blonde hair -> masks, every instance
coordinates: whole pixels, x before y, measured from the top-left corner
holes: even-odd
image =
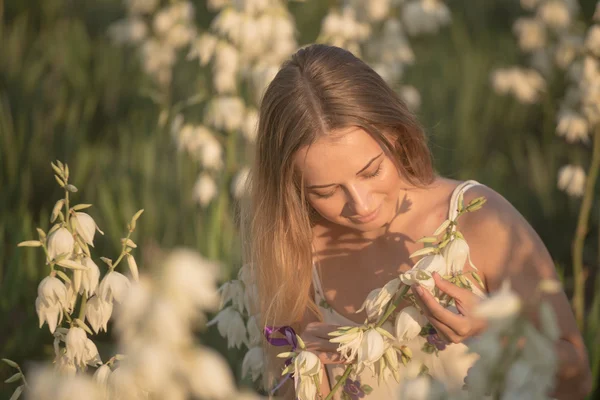
[[[285,62],[265,92],[260,107],[255,157],[249,183],[251,197],[244,216],[247,224],[244,240],[247,260],[251,266],[258,292],[258,307],[261,325],[297,325],[308,309],[320,316],[317,306],[311,296],[312,264],[310,207],[305,198],[302,180],[294,170],[293,159],[297,151],[334,130],[351,126],[360,127],[372,135],[393,158],[401,175],[412,184],[422,187],[433,180],[432,162],[423,129],[407,106],[373,69],[349,52],[338,47],[316,44],[300,49]]]

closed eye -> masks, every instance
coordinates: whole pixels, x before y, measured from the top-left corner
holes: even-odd
[[[365,175],[365,179],[366,178],[368,179],[373,178],[379,175],[381,171],[382,167],[382,165],[380,164],[375,172]]]

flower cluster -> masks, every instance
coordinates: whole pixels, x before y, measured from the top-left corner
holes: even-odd
[[[253,300],[257,298],[256,287],[252,280],[250,266],[245,265],[240,268],[237,279],[225,282],[219,289],[220,297],[220,312],[209,322],[208,326],[216,325],[221,336],[227,338],[228,348],[239,348],[243,346],[248,349],[242,362],[242,376],[250,375],[252,381],[257,382],[263,374],[265,357],[261,343],[263,334],[258,323],[259,314],[254,312],[255,308]]]
[[[532,14],[520,18],[514,23],[513,30],[517,37],[520,49],[529,56],[529,68],[513,67],[496,69],[492,74],[492,83],[495,91],[501,94],[512,94],[522,103],[537,103],[546,90],[549,81],[555,71],[562,71],[568,84],[557,115],[556,134],[571,144],[580,143],[586,144],[590,142],[590,135],[600,127],[600,27],[600,14],[596,13],[594,17],[595,23],[586,30],[581,28],[586,26],[578,21],[579,7],[577,3],[569,0],[547,0],[543,1],[521,0],[521,6]],[[578,165],[568,164],[558,171],[558,188],[575,197],[583,196],[586,179],[585,171]]]
[[[362,57],[390,84],[394,86],[401,80],[405,67],[414,64],[415,57],[409,41],[408,36],[437,33],[440,28],[450,23],[451,18],[449,9],[443,1],[435,0],[413,0],[409,1],[385,0],[348,0],[342,2],[339,8],[333,7],[323,19],[318,41],[345,48]],[[413,110],[420,106],[420,95],[415,87],[408,85],[404,85],[398,88],[400,95]]]
[[[479,357],[468,373],[463,390],[448,392],[443,385],[427,376],[414,373],[412,377],[403,381],[399,389],[398,398],[420,400],[440,399],[461,400],[472,400],[484,398],[524,398],[547,399],[554,386],[554,381],[557,365],[555,341],[561,336],[555,314],[548,302],[540,302],[540,294],[553,294],[561,290],[558,282],[551,280],[541,281],[538,289],[527,304],[512,291],[508,282],[504,283],[501,289],[479,304],[475,310],[476,316],[488,320],[488,329],[468,344],[469,351],[477,353]],[[539,328],[532,323],[527,315],[537,309],[539,315]]]
[[[132,251],[138,246],[130,239],[143,209],[135,214],[129,223],[127,236],[121,239],[122,251],[116,260],[100,257],[109,270],[102,276],[90,253],[96,231],[101,232],[91,216],[80,211],[92,206],[88,204],[71,205],[69,196],[78,189],[69,182],[69,167],[58,161],[52,165],[57,182],[65,191],[65,197],[57,202],[52,211],[51,220],[55,224],[48,233],[38,229],[39,239],[19,243],[20,247],[41,247],[45,251],[49,275],[40,282],[35,303],[41,327],[46,323],[54,338],[54,365],[34,368],[28,380],[15,361],[3,360],[19,371],[7,382],[23,381],[11,399],[16,399],[24,392],[29,398],[65,400],[79,398],[84,392],[89,399],[143,399],[156,398],[185,399],[189,397],[223,399],[236,398],[257,399],[254,394],[237,392],[232,374],[223,358],[213,350],[196,343],[195,330],[206,323],[206,312],[217,310],[220,298],[215,286],[220,268],[196,253],[188,250],[177,250],[170,253],[152,274],[140,274]],[[108,320],[113,320],[117,341],[118,354],[103,362],[93,339],[94,334],[107,329]],[[129,278],[116,270],[124,259],[127,263]],[[90,367],[96,369],[92,376],[87,372]],[[78,314],[74,313],[78,304]]]

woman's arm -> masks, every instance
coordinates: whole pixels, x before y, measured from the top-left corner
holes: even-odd
[[[488,202],[478,211],[464,215],[459,221],[459,229],[464,235],[470,247],[472,260],[482,276],[488,291],[496,291],[504,279],[508,278],[514,291],[524,298],[530,298],[541,279],[558,279],[551,256],[538,235],[520,213],[507,201],[501,196],[487,187],[475,187],[465,193],[465,204],[475,197],[485,196]],[[556,314],[561,332],[561,336],[557,344],[558,366],[557,381],[554,396],[560,399],[575,399],[585,397],[591,390],[592,378],[584,342],[578,328],[569,302],[564,292],[543,298],[551,304]]]

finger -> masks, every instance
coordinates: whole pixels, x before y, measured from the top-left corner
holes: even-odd
[[[301,336],[306,346],[306,348],[312,351],[337,352],[337,347],[338,349],[339,344],[330,342],[329,339],[330,338],[326,339],[307,334],[305,333]]]
[[[432,295],[426,290],[420,287],[414,289],[416,302],[420,305],[422,310],[430,320],[432,318],[447,326],[457,334],[465,330],[465,325],[468,321],[464,318],[448,310],[438,303]]]
[[[470,299],[473,294],[470,290],[463,288],[459,287],[445,279],[436,272],[432,274],[436,285],[440,290],[453,298],[463,300]]]
[[[315,323],[311,323],[307,325],[304,331],[305,332],[316,337],[327,339],[327,340],[332,337],[328,333],[335,331],[339,326],[317,322]]]
[[[316,352],[316,353],[320,360],[323,364],[348,364],[341,356],[339,353],[323,352]]]

